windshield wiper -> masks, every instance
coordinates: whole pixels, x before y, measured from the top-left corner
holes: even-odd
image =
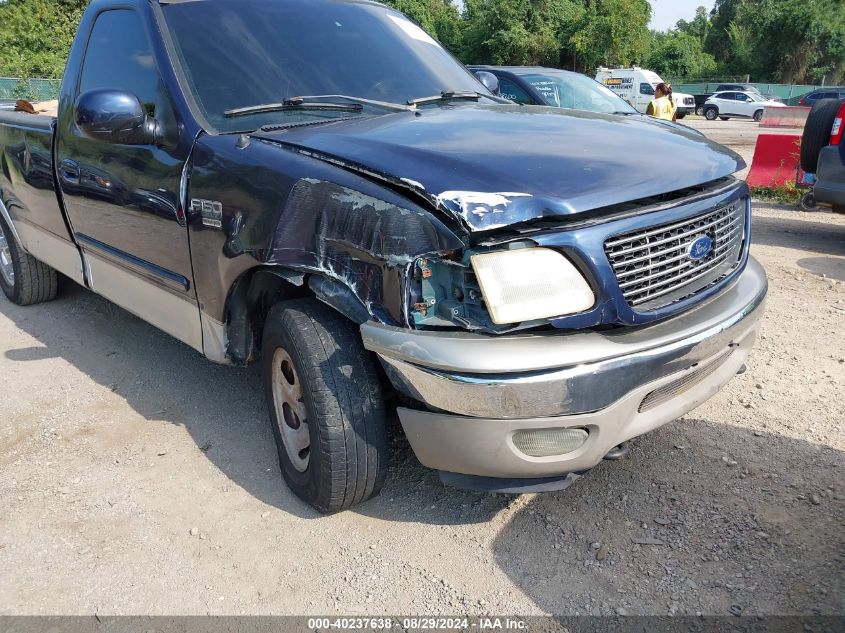
[[[347,104],[337,103],[315,102],[310,103],[303,101],[295,102],[287,101],[280,103],[271,103],[237,108],[224,111],[225,117],[235,117],[263,113],[283,111],[298,111],[321,110],[336,111],[357,112],[363,109],[362,104],[352,103]]]
[[[228,117],[233,117],[259,113],[280,111],[313,110],[359,111],[366,105],[397,111],[409,111],[414,109],[409,106],[396,103],[381,101],[346,95],[313,95],[309,96],[297,96],[286,99],[281,103],[264,104],[232,109],[223,112]],[[319,101],[323,99],[333,99],[344,100],[351,103],[335,103]]]
[[[340,99],[357,104],[368,105],[396,111],[410,111],[412,108],[403,104],[377,100],[354,96],[334,94],[327,94],[325,95],[299,96],[286,99],[285,103],[294,104],[306,100],[329,99]]]
[[[438,95],[418,98],[407,101],[408,106],[415,106],[429,103],[433,103],[442,101],[459,100],[479,100],[483,95],[480,93],[472,91],[443,91]]]

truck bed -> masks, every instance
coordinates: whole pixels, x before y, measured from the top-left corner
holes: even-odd
[[[30,114],[11,110],[0,109],[0,126],[10,126],[40,130],[51,131],[52,127],[55,122],[56,118],[51,116],[45,115]]]

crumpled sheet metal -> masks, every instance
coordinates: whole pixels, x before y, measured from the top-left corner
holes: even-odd
[[[319,273],[346,285],[376,319],[393,324],[406,324],[407,320],[407,276],[414,260],[420,257],[447,253],[461,249],[465,246],[442,222],[426,211],[401,207],[332,182],[313,179],[301,179],[293,188],[279,220],[267,262]]]

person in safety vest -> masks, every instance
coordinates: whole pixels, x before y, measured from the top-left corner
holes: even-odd
[[[675,121],[677,114],[677,107],[674,103],[672,95],[673,91],[671,85],[664,83],[659,83],[655,89],[655,97],[649,104],[646,111],[647,115],[666,120]]]

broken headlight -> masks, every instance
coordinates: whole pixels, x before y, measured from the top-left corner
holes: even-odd
[[[526,326],[541,325],[545,319],[584,312],[595,305],[595,296],[589,284],[573,263],[555,250],[512,243],[504,250],[466,251],[461,261],[422,259],[416,261],[416,275],[419,290],[414,297],[414,320],[417,325],[427,326],[460,325],[472,329],[507,331],[514,325]]]
[[[554,250],[543,248],[523,248],[514,250],[491,252],[473,255],[471,261],[493,323],[504,324],[521,322],[579,313],[591,308],[595,302],[595,295],[584,277],[568,259]]]

